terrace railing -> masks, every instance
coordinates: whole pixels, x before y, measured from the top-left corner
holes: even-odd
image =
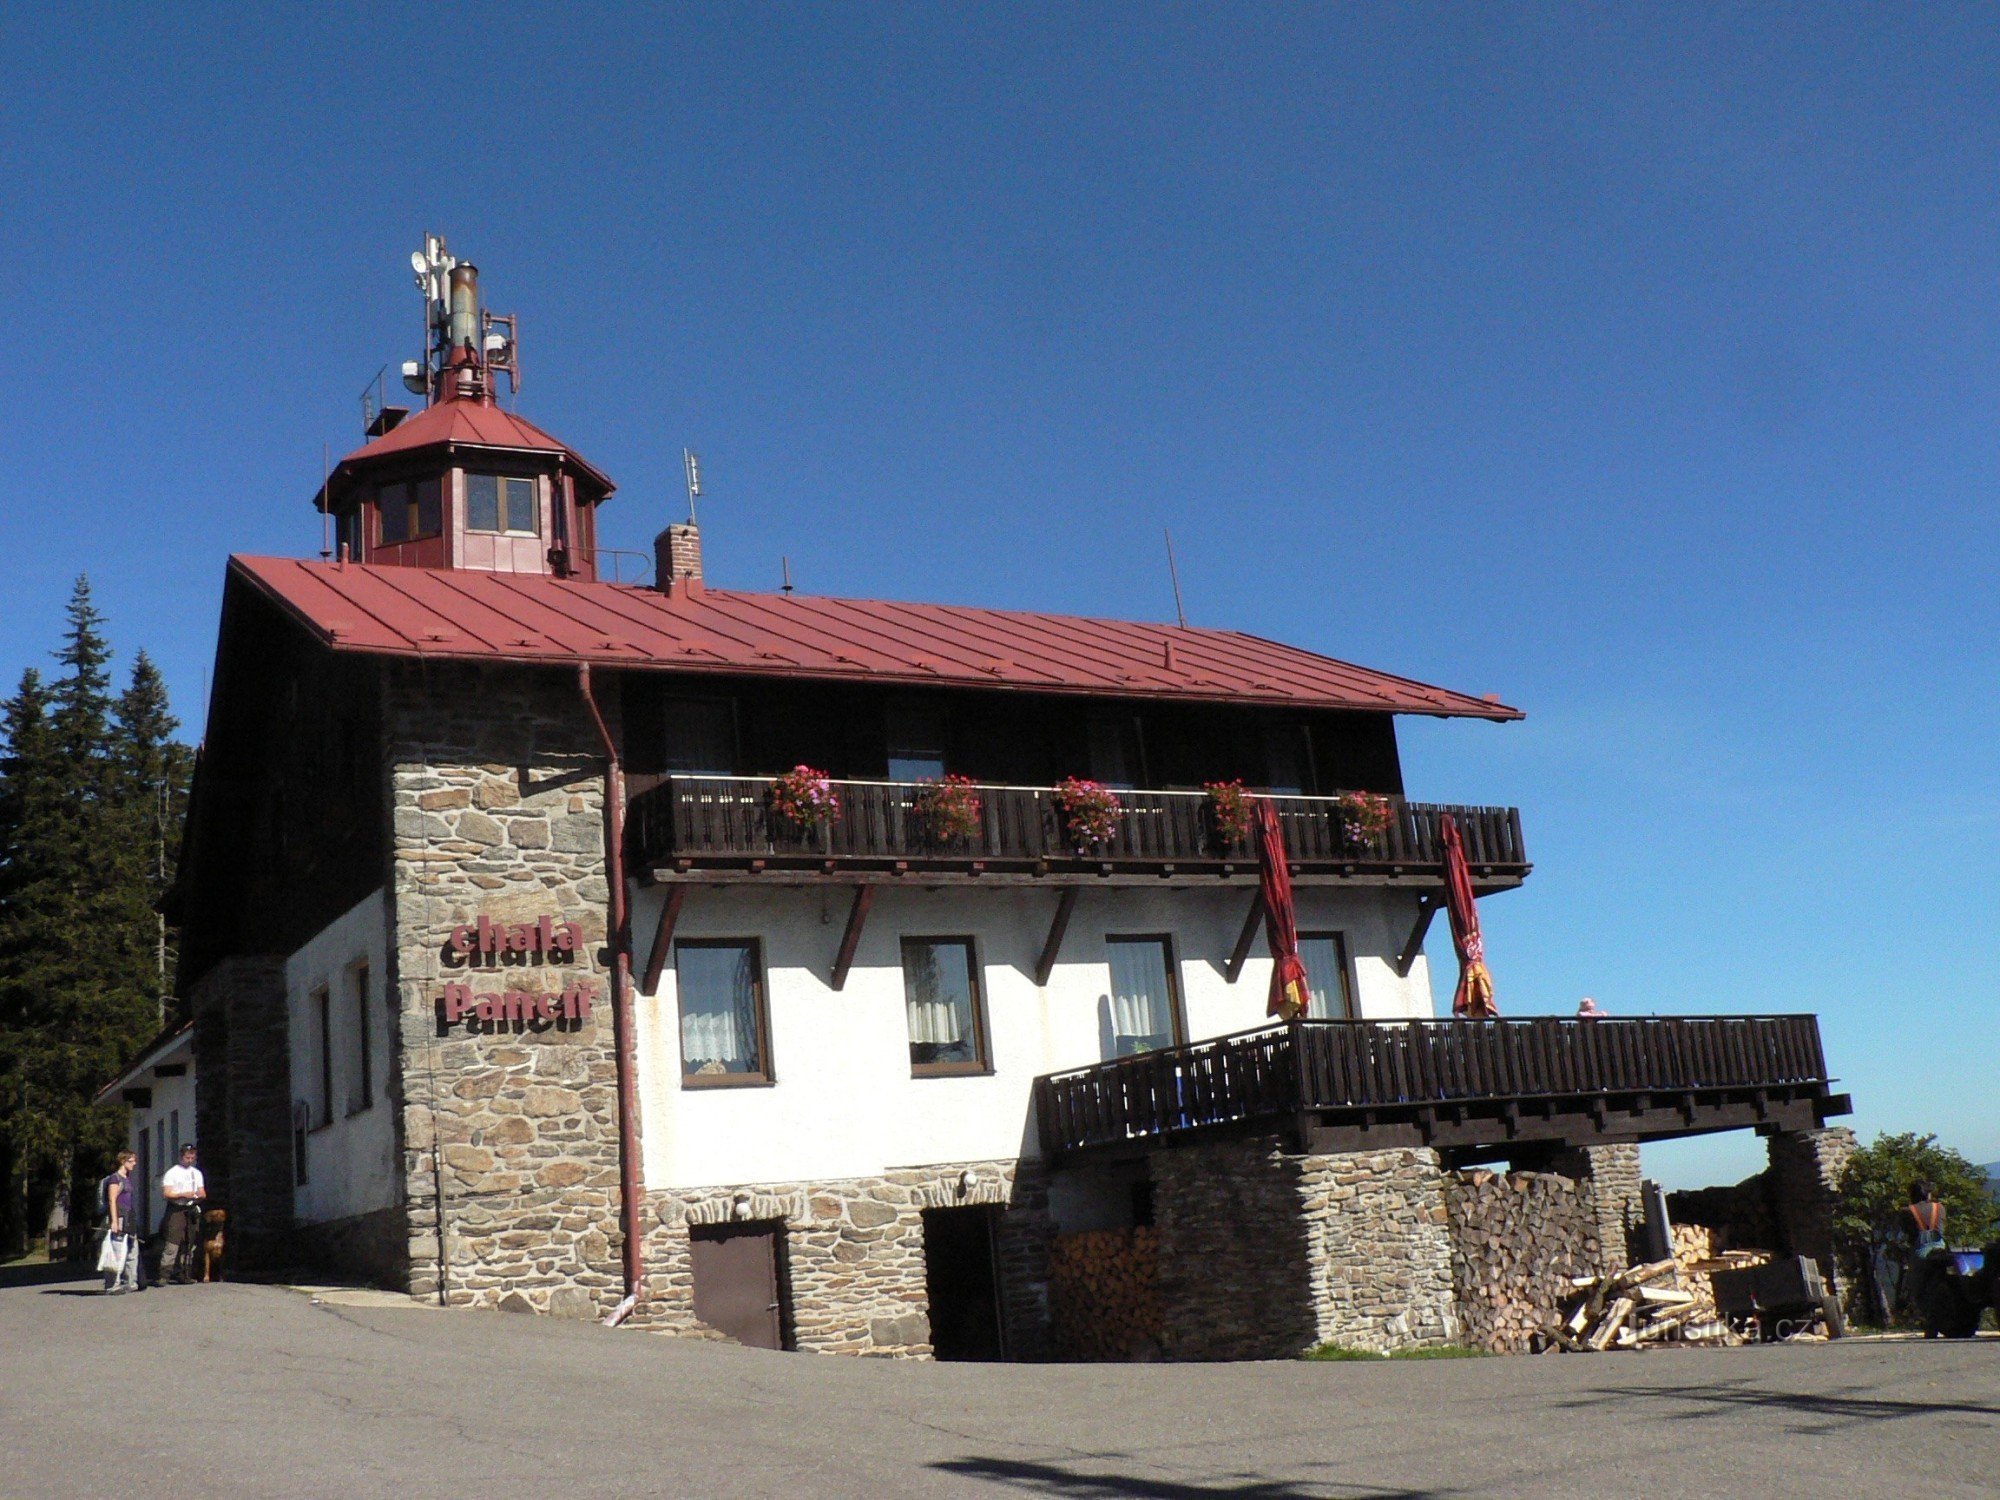
[[[749,864],[802,867],[888,867],[896,865],[1045,871],[1053,867],[1160,870],[1164,865],[1192,871],[1255,863],[1249,841],[1218,836],[1205,793],[1123,790],[1111,838],[1081,846],[1071,837],[1052,787],[980,785],[980,825],[969,838],[940,838],[920,809],[921,784],[851,780],[832,783],[841,809],[829,825],[812,831],[792,827],[773,811],[766,778],[673,776],[633,798],[627,822],[637,867]],[[1380,836],[1358,842],[1350,838],[1334,797],[1273,796],[1294,871],[1358,874],[1419,874],[1440,868],[1439,816],[1448,811],[1457,818],[1475,877],[1488,881],[1518,881],[1528,870],[1517,809],[1415,803],[1392,797],[1394,815]]]
[[[1300,1021],[1043,1076],[1035,1082],[1035,1104],[1043,1148],[1053,1156],[1269,1122],[1289,1128],[1299,1116],[1426,1118],[1472,1106],[1489,1113],[1590,1111],[1608,1100],[1693,1107],[1720,1097],[1824,1099],[1829,1087],[1816,1018],[1810,1015],[1573,1020],[1551,1017],[1493,1021]]]

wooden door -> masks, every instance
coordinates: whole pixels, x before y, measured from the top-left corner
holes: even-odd
[[[779,1225],[766,1223],[694,1226],[691,1231],[694,1312],[699,1319],[747,1346],[770,1349],[782,1349],[782,1315],[778,1260]]]

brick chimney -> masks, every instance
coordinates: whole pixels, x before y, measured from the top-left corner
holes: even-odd
[[[697,595],[702,589],[702,560],[698,527],[693,522],[671,524],[655,539],[656,585],[664,592],[672,593],[684,588]]]

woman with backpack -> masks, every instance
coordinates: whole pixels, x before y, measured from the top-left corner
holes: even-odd
[[[119,1152],[117,1170],[99,1183],[100,1205],[106,1219],[106,1236],[98,1264],[104,1276],[104,1292],[108,1295],[140,1289],[141,1251],[131,1175],[137,1160],[135,1152]]]
[[[1912,1242],[1908,1289],[1908,1302],[1926,1324],[1926,1337],[1938,1337],[1930,1307],[1933,1283],[1942,1277],[1941,1265],[1932,1257],[1945,1249],[1944,1233],[1945,1207],[1936,1199],[1934,1187],[1927,1181],[1920,1180],[1910,1187],[1907,1228]]]

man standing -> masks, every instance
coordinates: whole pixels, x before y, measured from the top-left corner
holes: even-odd
[[[167,1170],[161,1181],[162,1196],[166,1200],[161,1275],[162,1281],[186,1284],[191,1280],[193,1256],[199,1238],[202,1207],[206,1195],[203,1175],[196,1165],[196,1147],[190,1143],[181,1148],[178,1162]],[[166,1265],[169,1251],[172,1255],[172,1270]]]

